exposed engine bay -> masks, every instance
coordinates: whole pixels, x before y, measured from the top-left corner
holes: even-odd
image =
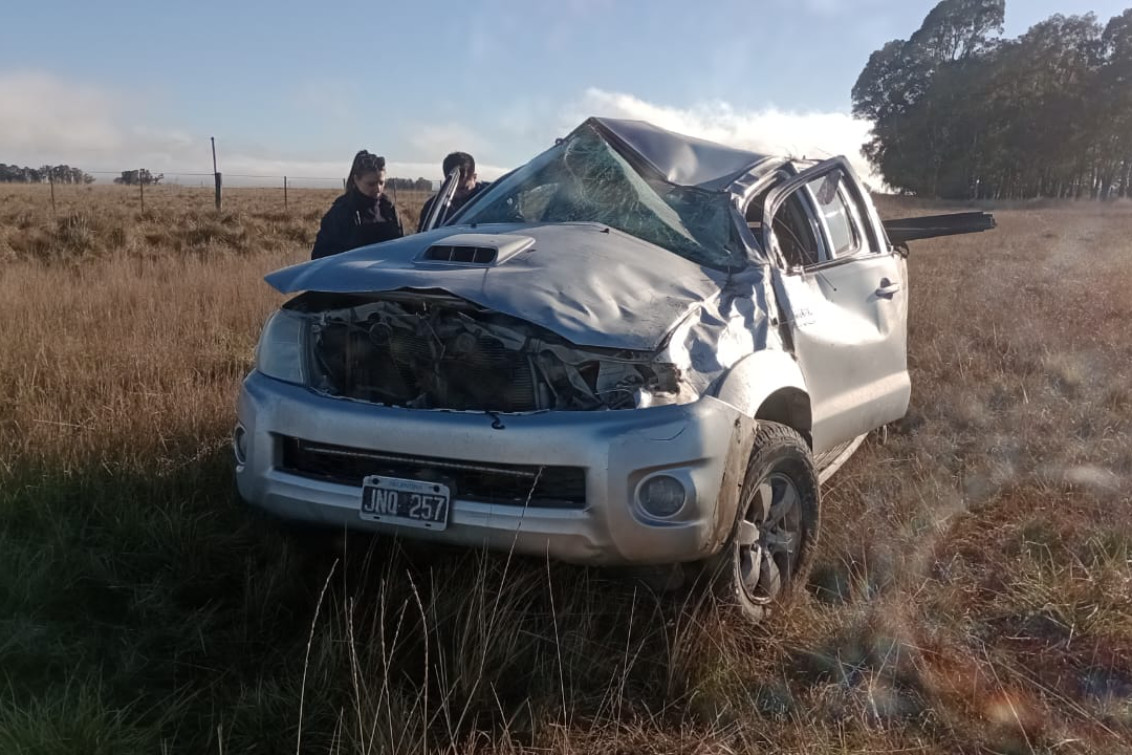
[[[551,332],[509,316],[491,312],[457,297],[417,295],[347,303],[339,297],[336,307],[311,309],[315,301],[295,302],[310,315],[308,335],[311,387],[329,395],[406,408],[514,412],[546,410],[575,410],[628,409],[687,401],[688,391],[674,365],[654,362],[654,354],[604,349],[580,349]]]

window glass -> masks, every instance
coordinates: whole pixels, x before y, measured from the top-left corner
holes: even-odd
[[[670,184],[638,172],[593,126],[586,125],[512,174],[496,182],[458,218],[460,223],[533,223],[596,222],[619,229],[697,263],[724,268],[742,268],[748,261],[735,237],[729,194]]]
[[[818,211],[823,217],[831,238],[832,256],[837,258],[852,254],[860,247],[860,236],[841,191],[829,192],[821,191],[827,176],[822,176],[808,183]],[[824,204],[821,199],[829,199]]]
[[[785,202],[775,215],[772,229],[778,242],[779,248],[788,266],[793,267],[810,265],[819,261],[818,246],[811,217],[806,211],[799,193],[795,192]]]

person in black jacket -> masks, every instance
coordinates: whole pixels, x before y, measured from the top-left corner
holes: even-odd
[[[322,220],[311,255],[312,260],[325,257],[363,246],[401,237],[403,230],[394,205],[383,192],[386,178],[385,158],[363,150],[355,155],[347,182],[347,191],[336,199]]]
[[[442,224],[446,219],[451,217],[475,195],[490,184],[478,181],[475,159],[472,155],[464,152],[453,152],[445,157],[442,164],[443,177],[447,178],[456,167],[460,167],[460,178],[454,195],[446,213],[439,220],[437,225]],[[417,231],[420,232],[438,195],[434,195],[427,199],[421,211]]]

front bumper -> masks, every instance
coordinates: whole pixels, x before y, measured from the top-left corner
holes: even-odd
[[[667,564],[700,559],[719,550],[731,532],[754,427],[752,421],[727,404],[707,396],[689,405],[600,412],[550,412],[516,415],[402,409],[332,398],[252,372],[244,382],[238,405],[242,454],[237,454],[236,479],[241,496],[250,503],[287,519],[393,534],[451,544],[509,550],[583,564]],[[486,464],[568,466],[585,470],[585,502],[577,508],[537,508],[463,499],[456,490],[447,530],[431,531],[360,520],[361,487],[294,474],[281,465],[285,437],[366,450]],[[675,475],[691,488],[683,509],[668,520],[650,517],[636,500],[636,488],[643,479],[659,471]]]

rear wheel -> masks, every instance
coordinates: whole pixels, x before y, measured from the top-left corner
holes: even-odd
[[[820,503],[820,489],[810,450],[801,436],[794,430],[778,423],[759,421],[752,453],[748,463],[731,538],[721,551],[706,563],[716,593],[725,605],[747,620],[758,621],[769,615],[774,604],[804,583],[818,535]]]

